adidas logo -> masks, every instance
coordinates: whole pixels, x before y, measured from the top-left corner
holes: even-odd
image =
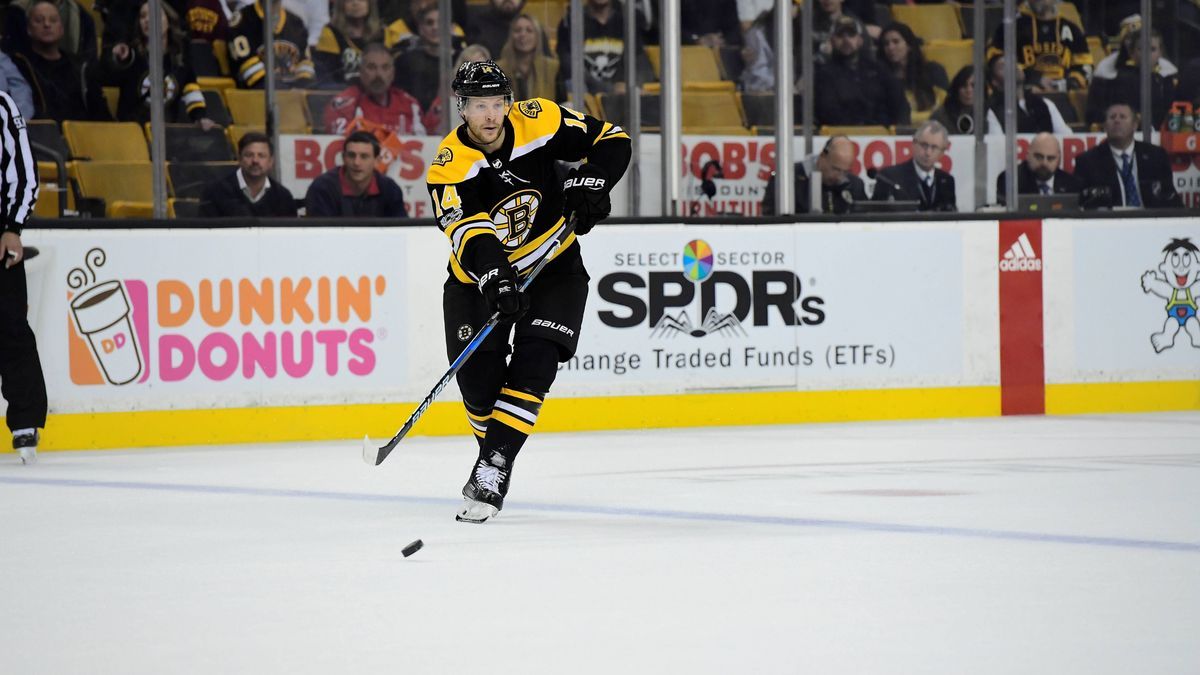
[[[1005,252],[999,264],[1001,271],[1042,271],[1042,262],[1038,257],[1025,233],[1022,233],[1009,250]]]

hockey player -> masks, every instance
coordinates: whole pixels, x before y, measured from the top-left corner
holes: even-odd
[[[453,360],[492,313],[498,312],[503,320],[456,375],[471,426],[480,450],[463,491],[466,502],[457,520],[481,524],[502,509],[516,456],[534,427],[542,404],[556,376],[558,363],[569,360],[577,347],[589,284],[577,240],[610,213],[609,191],[625,172],[632,151],[628,135],[619,127],[540,98],[513,103],[510,80],[493,61],[462,63],[452,84],[462,123],[442,141],[427,176],[435,217],[451,244],[449,277],[444,286],[444,319],[448,355]],[[574,216],[577,226],[526,292],[519,292],[519,277],[528,273]],[[585,162],[569,172],[561,184],[554,161]]]

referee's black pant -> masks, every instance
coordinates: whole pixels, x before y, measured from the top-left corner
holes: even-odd
[[[37,350],[36,340],[27,318],[28,300],[24,261],[8,269],[0,262],[0,393],[8,403],[7,424],[10,430],[45,427],[47,412],[47,396],[44,378]]]

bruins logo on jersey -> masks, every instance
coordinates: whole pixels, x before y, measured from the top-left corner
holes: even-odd
[[[439,166],[444,166],[453,160],[453,153],[451,149],[447,147],[442,147],[432,161]]]
[[[518,103],[518,108],[521,113],[530,118],[537,118],[542,111],[543,110],[539,102],[535,100],[526,100]]]
[[[534,190],[522,190],[512,195],[492,211],[490,215],[496,229],[497,236],[505,247],[511,250],[521,246],[530,233],[540,205],[540,193]]]

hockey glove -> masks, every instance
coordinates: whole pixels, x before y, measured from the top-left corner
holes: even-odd
[[[573,214],[578,218],[574,234],[585,235],[600,221],[607,217],[611,211],[611,203],[608,192],[611,187],[607,174],[602,168],[593,164],[583,164],[569,172],[564,183],[564,216],[569,221]]]
[[[479,288],[492,311],[499,313],[501,322],[512,322],[521,317],[530,308],[530,298],[524,293],[519,291],[517,277],[511,266],[507,263],[499,266],[490,268],[481,275],[479,281]]]

